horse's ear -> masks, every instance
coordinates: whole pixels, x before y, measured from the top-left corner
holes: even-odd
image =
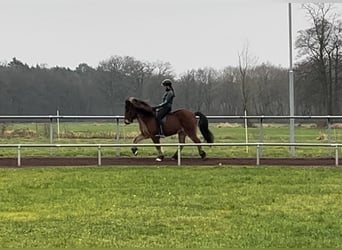
[[[135,106],[139,105],[139,104],[138,100],[134,98],[130,98],[130,103],[134,105]]]
[[[133,103],[134,98],[132,97],[130,97],[126,99],[125,104],[128,105],[132,105]]]

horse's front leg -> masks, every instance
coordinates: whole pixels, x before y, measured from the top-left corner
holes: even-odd
[[[142,134],[140,134],[134,138],[133,143],[136,144],[145,139],[147,138]],[[136,156],[138,153],[138,148],[136,147],[132,147],[131,149],[132,153]]]

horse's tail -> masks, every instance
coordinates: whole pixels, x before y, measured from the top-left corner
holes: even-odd
[[[207,117],[202,113],[198,111],[199,112],[195,112],[195,115],[198,116],[199,116],[199,120],[198,125],[201,132],[204,138],[207,143],[213,143],[214,141],[214,137],[211,131],[209,130],[208,121]]]

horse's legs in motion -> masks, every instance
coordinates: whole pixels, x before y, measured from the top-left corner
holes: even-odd
[[[147,138],[143,135],[141,134],[140,134],[134,138],[133,143],[136,144],[141,141]],[[138,148],[136,147],[132,147],[131,149],[132,153],[136,156],[138,153]]]
[[[201,143],[200,139],[199,139],[194,131],[195,131],[194,129],[192,132],[191,130],[188,134],[189,138],[195,143]],[[203,151],[201,145],[196,146],[198,147],[198,149],[199,155],[200,155],[202,159],[206,159],[206,154],[204,150]]]
[[[161,149],[161,146],[156,146],[157,152],[158,150],[158,155],[156,159],[156,161],[162,161],[164,159],[164,155]],[[154,137],[151,137],[152,140],[155,144],[159,144],[160,142],[160,138],[158,137],[152,136]]]
[[[178,133],[178,137],[179,143],[185,143],[185,141],[186,135],[184,131],[182,131]],[[174,160],[178,159],[178,150],[177,150],[172,157],[172,159],[176,159]],[[184,146],[181,146],[180,149],[181,152]]]
[[[158,161],[162,161],[164,158],[163,151],[162,153],[161,146],[156,146],[156,148],[158,152],[158,157],[155,159]],[[143,140],[149,138],[143,135],[144,134],[140,134],[134,138],[133,143],[136,144]],[[138,148],[136,147],[132,147],[131,149],[132,153],[136,156],[138,153]],[[151,138],[154,143],[158,144],[160,143],[160,139],[156,137],[153,137]]]

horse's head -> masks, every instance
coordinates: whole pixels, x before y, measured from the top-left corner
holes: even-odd
[[[137,118],[137,112],[135,108],[134,109],[133,100],[135,98],[129,97],[131,98],[126,99],[125,104],[125,111],[124,120],[125,124],[129,124],[132,123],[135,118]]]
[[[133,120],[137,118],[138,114],[144,115],[147,116],[154,116],[154,113],[151,106],[146,102],[135,98],[133,97],[129,97],[125,102],[125,116],[124,120],[125,124],[129,124],[133,122]]]

